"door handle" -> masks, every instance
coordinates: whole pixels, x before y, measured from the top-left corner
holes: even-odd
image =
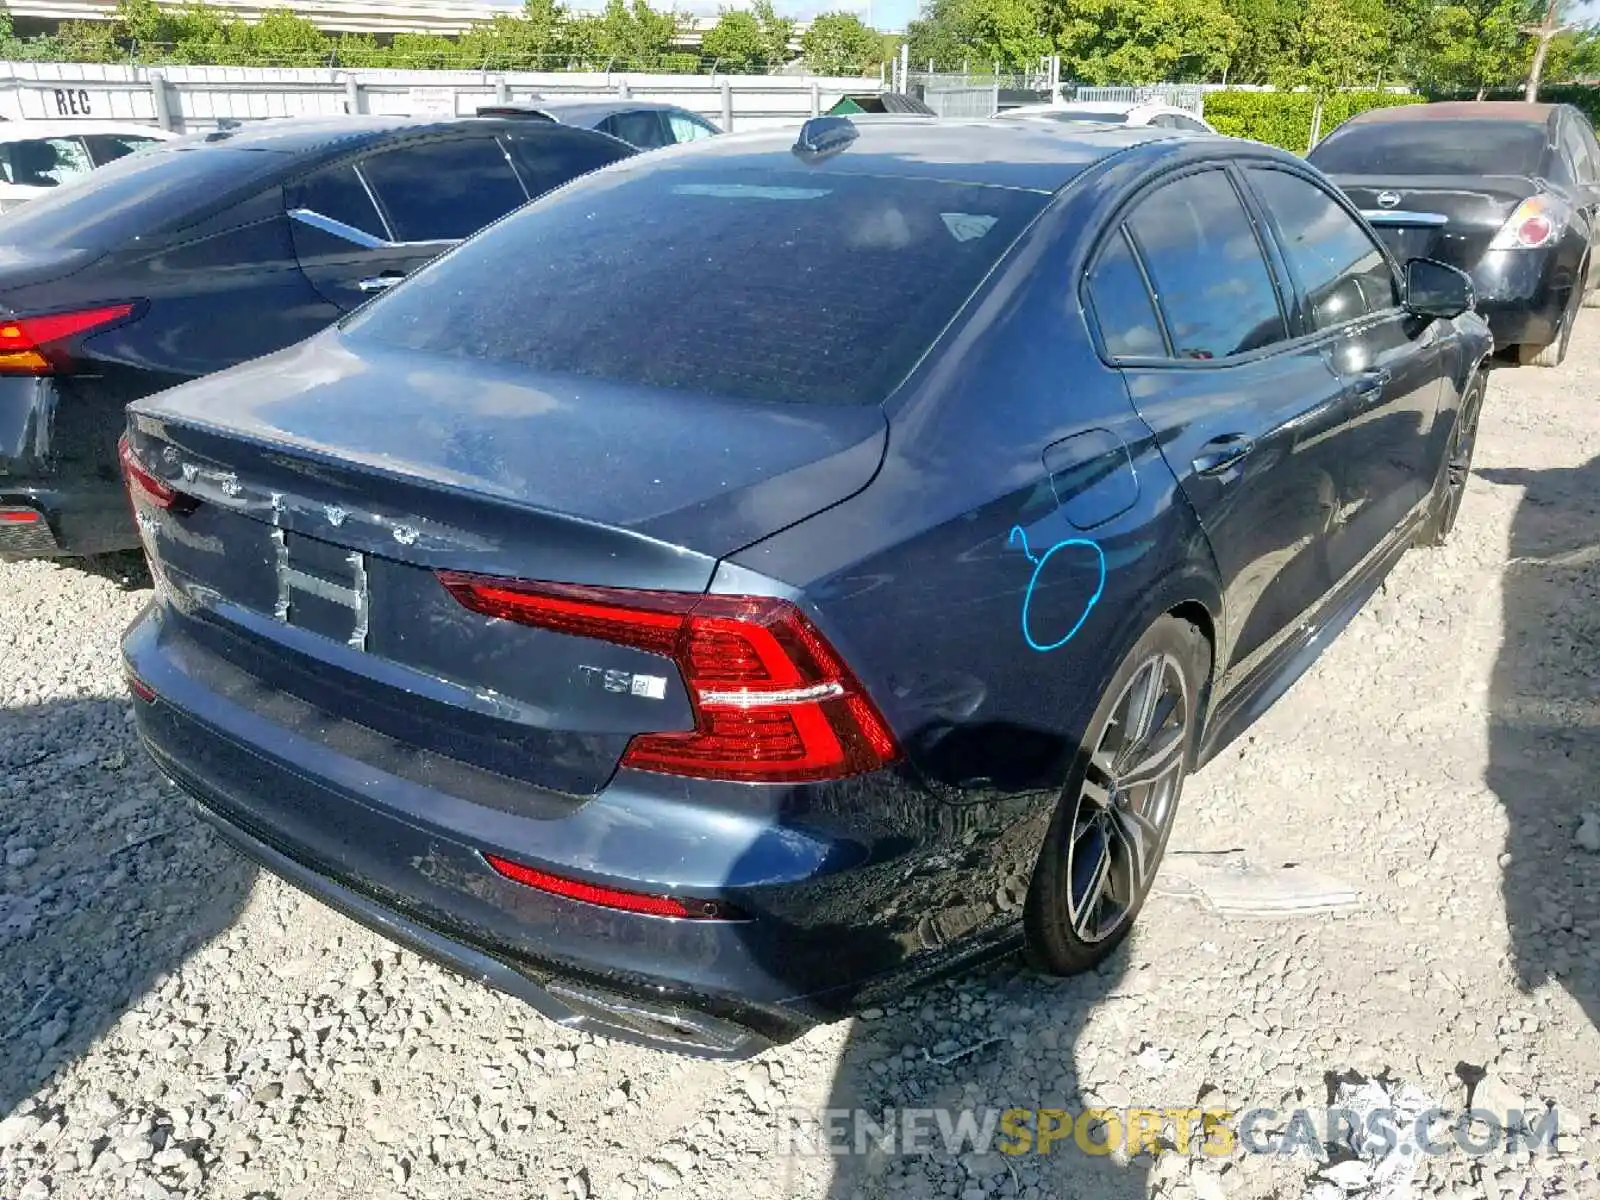
[[[1202,476],[1210,476],[1222,474],[1234,466],[1254,449],[1254,441],[1243,433],[1230,433],[1213,438],[1201,447],[1201,451],[1191,463],[1195,473]]]
[[[1358,373],[1351,377],[1350,383],[1352,395],[1366,404],[1381,398],[1384,389],[1392,378],[1392,372],[1381,368]]]
[[[362,293],[377,293],[392,287],[403,280],[404,274],[392,273],[367,278],[359,281],[357,287]]]

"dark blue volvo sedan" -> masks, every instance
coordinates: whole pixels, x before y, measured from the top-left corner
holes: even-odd
[[[609,166],[494,225],[331,330],[284,352],[134,404],[122,454],[158,593],[124,643],[139,728],[155,759],[246,854],[362,922],[575,1026],[699,1054],[736,1056],[1020,942],[1043,970],[1091,968],[1127,935],[1160,861],[1185,776],[1260,714],[1365,600],[1407,546],[1440,541],[1454,523],[1470,463],[1489,339],[1464,275],[1425,260],[1398,267],[1345,199],[1302,161],[1256,144],[1163,131],[818,118],[794,132],[718,138]]]

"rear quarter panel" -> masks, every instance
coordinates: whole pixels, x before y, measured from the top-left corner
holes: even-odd
[[[944,809],[961,808],[979,857],[1007,855],[1013,895],[1021,896],[1055,803],[1101,691],[1123,654],[1157,615],[1188,600],[1218,612],[1218,589],[1208,547],[1153,439],[1129,402],[1120,374],[1100,361],[1087,332],[1076,285],[1098,212],[1142,169],[1132,163],[1081,181],[1037,222],[890,406],[890,444],[874,483],[834,508],[734,556],[731,565],[794,586],[887,715],[923,788],[930,835]],[[1041,456],[1046,447],[1090,430],[1109,431],[1125,445],[1137,490],[1131,507],[1086,530],[1068,522]],[[715,587],[738,587],[726,570]],[[1006,920],[1003,904],[985,919]]]

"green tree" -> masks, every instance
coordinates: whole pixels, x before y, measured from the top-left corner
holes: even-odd
[[[1165,81],[1202,80],[1218,76],[1226,69],[1241,38],[1240,24],[1225,10],[1219,0],[1054,0],[1047,14],[1067,75],[1094,84],[1140,84]]]
[[[816,74],[833,75],[850,75],[863,73],[878,65],[882,39],[854,13],[835,12],[822,14],[814,19],[802,39],[802,53],[809,70]]]
[[[318,65],[332,62],[332,41],[309,20],[288,9],[280,8],[266,11],[256,23],[243,25],[239,33],[251,61],[263,65],[304,66]]]
[[[755,0],[750,10],[755,17],[761,31],[764,50],[764,61],[770,67],[775,68],[788,61],[794,56],[789,44],[794,40],[796,24],[792,19],[781,17],[776,13],[772,0]]]
[[[1309,0],[1223,0],[1222,7],[1238,26],[1238,39],[1227,69],[1227,80],[1232,83],[1261,84],[1269,82],[1272,72],[1282,59],[1292,39],[1302,9]]]
[[[768,46],[763,36],[759,21],[752,12],[734,9],[723,9],[716,24],[705,33],[702,43],[703,56],[715,63],[717,69],[734,73],[760,70],[767,62]]]
[[[1518,0],[1457,0],[1434,5],[1422,34],[1423,53],[1417,56],[1417,83],[1440,91],[1461,90],[1484,94],[1488,89],[1521,82],[1531,56],[1520,28],[1526,16],[1525,5]]]
[[[1303,88],[1322,98],[1338,89],[1372,83],[1388,53],[1389,26],[1383,0],[1310,0],[1298,15],[1284,53],[1272,75],[1272,82],[1281,88]]]
[[[656,11],[644,0],[608,0],[605,9],[596,17],[588,18],[585,23],[586,56],[599,65],[607,63],[639,70],[655,69],[669,55],[680,21],[673,13]]]
[[[955,70],[965,66],[982,68],[998,63],[1004,69],[1019,70],[1035,65],[1040,56],[1050,52],[1052,42],[1046,31],[1045,0],[931,0],[920,18],[909,25],[907,32],[911,61],[921,64],[932,61],[939,70]]]

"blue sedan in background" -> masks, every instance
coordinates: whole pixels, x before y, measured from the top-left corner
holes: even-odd
[[[1019,943],[1045,971],[1091,969],[1124,938],[1152,886],[1187,775],[1251,723],[1315,657],[1412,544],[1441,542],[1455,521],[1470,464],[1490,342],[1461,272],[1423,260],[1397,266],[1343,195],[1303,161],[1260,145],[1169,130],[820,118],[793,132],[721,137],[620,162],[556,192],[473,238],[329,331],[281,353],[133,404],[122,459],[158,592],[124,643],[140,734],[157,761],[245,853],[348,914],[575,1027],[695,1054],[735,1057]]]

